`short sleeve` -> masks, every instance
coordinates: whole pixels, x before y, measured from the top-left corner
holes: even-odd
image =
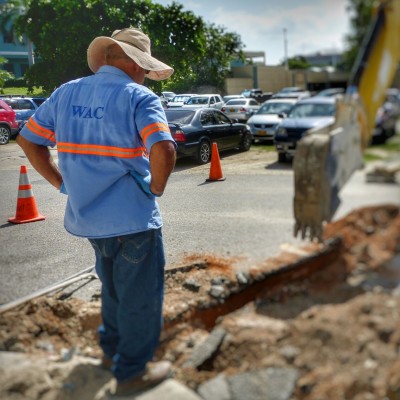
[[[20,133],[22,136],[33,143],[40,145],[53,147],[56,145],[54,108],[54,98],[53,95],[48,99],[37,109],[35,113],[28,121],[22,129]],[[56,92],[54,92],[54,96],[56,96]]]
[[[171,135],[167,120],[160,100],[154,93],[147,93],[139,101],[136,113],[136,125],[142,141],[150,153],[152,145],[157,142],[167,140],[172,141],[175,145],[175,143]]]

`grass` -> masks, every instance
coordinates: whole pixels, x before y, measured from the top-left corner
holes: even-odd
[[[28,96],[32,96],[47,97],[48,93],[44,92],[42,88],[34,88],[33,92],[28,92],[28,89],[25,87],[20,88],[18,87],[12,87],[8,88],[2,88],[0,92],[0,95],[11,95]]]
[[[396,157],[400,157],[400,132],[390,138],[383,144],[376,145],[372,145],[365,150],[364,157],[364,161],[367,162],[385,160],[390,159]]]

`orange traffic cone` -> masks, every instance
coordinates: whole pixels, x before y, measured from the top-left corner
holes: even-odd
[[[18,197],[15,217],[8,218],[8,221],[16,224],[39,221],[46,218],[38,212],[32,189],[27,173],[27,166],[21,166],[20,171],[19,187],[18,192]]]
[[[216,144],[214,141],[212,150],[211,161],[209,177],[206,181],[222,181],[226,179],[223,175],[221,167],[217,143]]]

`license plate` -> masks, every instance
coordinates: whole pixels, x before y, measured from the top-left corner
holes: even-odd
[[[236,110],[231,108],[230,111],[230,112],[234,112]]]
[[[263,136],[264,136],[268,133],[264,130],[259,130],[258,133],[258,135]]]

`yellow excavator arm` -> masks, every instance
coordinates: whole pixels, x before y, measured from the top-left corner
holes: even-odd
[[[356,169],[363,167],[363,152],[370,142],[377,112],[386,97],[386,91],[392,84],[400,59],[400,0],[382,0],[375,5],[372,21],[352,71],[345,97],[337,100],[335,121],[332,125],[310,131],[298,142],[293,162],[294,178],[294,215],[295,219],[294,236],[301,234],[302,238],[317,239],[322,242],[323,224],[331,220],[340,203],[339,192]]]

